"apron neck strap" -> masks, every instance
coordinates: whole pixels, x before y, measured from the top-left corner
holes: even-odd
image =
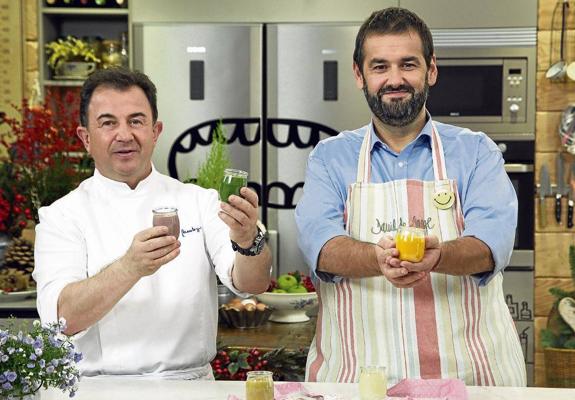
[[[366,183],[370,183],[371,167],[371,140],[373,128],[373,122],[368,125],[368,128],[363,140],[359,156],[356,182]],[[435,123],[431,119],[431,145],[434,177],[435,181],[439,181],[448,179],[445,164],[444,153],[441,139],[435,127]]]

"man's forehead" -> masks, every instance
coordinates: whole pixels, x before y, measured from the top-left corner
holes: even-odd
[[[416,53],[410,55],[423,56],[423,43],[418,33],[412,30],[395,33],[372,33],[367,36],[364,42],[364,50],[367,54],[369,49],[375,51],[379,49],[399,49],[404,51],[407,53]],[[370,56],[378,56],[374,54],[370,54]]]
[[[151,117],[151,107],[147,98],[143,90],[137,86],[132,86],[125,89],[120,89],[105,85],[95,89],[90,100],[88,109],[95,114],[90,116],[97,118],[102,114],[114,115],[139,113]]]

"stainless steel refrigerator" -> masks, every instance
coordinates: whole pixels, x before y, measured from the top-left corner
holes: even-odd
[[[370,113],[361,90],[356,87],[352,70],[352,57],[356,35],[359,25],[313,24],[276,24],[267,26],[267,114],[272,123],[267,133],[267,181],[271,187],[269,191],[268,224],[279,232],[279,263],[281,271],[306,270],[306,265],[297,245],[297,233],[294,217],[294,209],[303,192],[303,183],[308,155],[318,141],[343,130],[358,128],[370,122]],[[274,181],[285,184],[284,190],[274,187]]]
[[[159,139],[153,161],[158,170],[183,180],[196,177],[199,166],[206,158],[215,124],[221,119],[230,143],[229,147],[232,164],[236,168],[251,171],[250,180],[259,184],[259,166],[260,161],[258,132],[261,103],[262,25],[145,23],[134,25],[134,66],[148,75],[158,88],[158,100],[159,118],[164,124],[164,130]]]

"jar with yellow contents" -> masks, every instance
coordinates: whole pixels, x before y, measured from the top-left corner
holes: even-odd
[[[399,252],[399,259],[412,262],[418,262],[422,260],[425,252],[425,230],[421,228],[404,226],[398,229],[395,237],[396,247]]]
[[[273,375],[271,371],[251,371],[247,373],[246,386],[245,385],[246,393],[246,400],[274,400],[274,390]]]

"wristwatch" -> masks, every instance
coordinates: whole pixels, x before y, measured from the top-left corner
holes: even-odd
[[[247,256],[254,256],[259,255],[262,251],[264,247],[265,243],[265,229],[258,224],[257,227],[258,232],[250,248],[244,248],[240,247],[237,243],[232,240],[231,239],[232,249],[242,255]]]

